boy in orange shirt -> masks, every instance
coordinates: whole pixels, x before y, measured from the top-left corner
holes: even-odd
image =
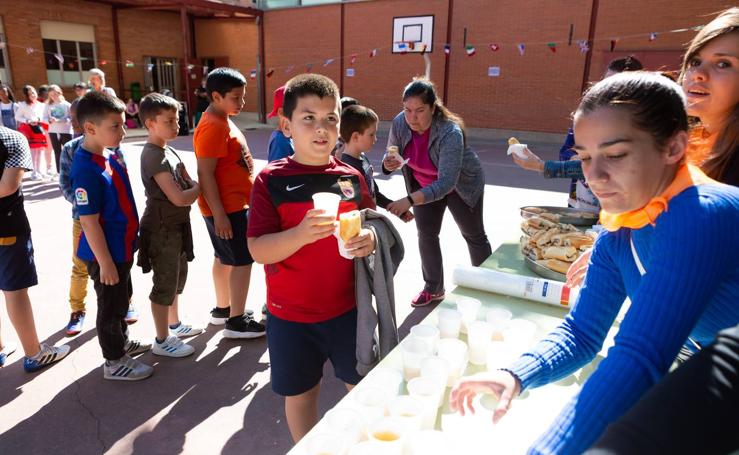
[[[207,77],[206,88],[210,104],[203,114],[194,134],[194,147],[197,160],[197,171],[202,191],[198,204],[207,226],[215,254],[212,271],[216,298],[216,307],[211,312],[211,324],[225,325],[224,338],[255,338],[265,335],[265,327],[252,319],[252,313],[245,310],[253,260],[248,250],[246,240],[248,205],[253,182],[253,160],[244,136],[229,118],[240,113],[243,107],[247,81],[242,74],[232,68],[215,68]]]

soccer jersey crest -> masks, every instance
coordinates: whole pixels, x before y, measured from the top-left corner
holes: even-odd
[[[355,198],[355,191],[353,183],[349,177],[342,177],[338,179],[338,184],[340,188],[342,193],[346,198],[351,199]]]

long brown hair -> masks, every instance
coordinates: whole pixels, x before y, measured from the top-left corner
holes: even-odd
[[[739,104],[737,104],[729,116],[723,128],[719,133],[709,155],[701,166],[705,173],[716,180],[723,181],[729,169],[730,164],[738,165],[736,161],[739,154]],[[724,11],[700,30],[690,43],[683,59],[681,70],[680,82],[682,82],[692,60],[707,43],[720,36],[730,33],[739,33],[739,7],[733,7]]]
[[[435,85],[429,80],[424,77],[417,77],[405,87],[403,94],[403,101],[405,101],[410,97],[418,97],[425,104],[429,106],[433,109],[433,120],[447,120],[456,123],[462,131],[463,137],[463,143],[466,148],[467,144],[466,139],[465,125],[463,120],[459,115],[452,112],[443,104],[442,100],[438,97]]]

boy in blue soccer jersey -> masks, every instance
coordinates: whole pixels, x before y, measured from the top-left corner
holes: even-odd
[[[105,358],[104,379],[129,381],[145,379],[153,373],[153,368],[129,357],[149,350],[152,346],[128,339],[125,319],[132,290],[130,274],[138,238],[138,216],[127,171],[116,155],[107,151],[106,147],[117,147],[125,135],[124,124],[125,105],[119,100],[103,92],[90,92],[81,99],[77,107],[77,117],[85,137],[74,155],[70,178],[83,232],[76,253],[79,258],[85,261],[97,295],[98,305],[97,322],[98,338]]]

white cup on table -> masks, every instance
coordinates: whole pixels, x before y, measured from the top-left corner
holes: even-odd
[[[404,379],[402,373],[395,369],[380,367],[376,367],[360,382],[363,386],[367,385],[376,386],[387,390],[389,395],[393,397],[398,395],[401,393],[401,389]]]
[[[385,389],[371,385],[360,385],[354,390],[354,406],[359,411],[362,416],[365,428],[386,415],[386,405],[390,398],[389,392]]]
[[[423,358],[427,357],[433,354],[431,346],[424,340],[410,335],[403,340],[400,344],[403,367],[403,376],[406,381],[408,381],[420,375],[421,362]]]
[[[377,453],[384,455],[403,455],[406,431],[406,423],[399,419],[391,417],[385,417],[372,424],[369,428],[368,434],[369,440],[379,443],[377,447],[382,447],[382,451]]]
[[[437,385],[440,391],[439,407],[443,406],[443,400],[445,395],[449,374],[450,366],[447,360],[437,356],[423,358],[421,365],[421,377],[432,379]]]
[[[467,333],[467,328],[469,324],[477,319],[477,315],[482,305],[480,300],[468,297],[457,297],[456,302],[457,309],[462,315],[461,333]]]
[[[340,433],[330,432],[323,433],[318,433],[310,435],[306,441],[306,451],[308,455],[344,455],[349,445],[349,444],[345,436]]]
[[[440,337],[440,332],[438,328],[432,325],[426,324],[418,324],[410,328],[410,335],[417,339],[422,340],[428,344],[432,355],[436,354]]]
[[[468,326],[468,336],[469,358],[470,363],[477,365],[485,365],[487,361],[487,350],[489,345],[492,340],[493,330],[493,326],[489,323],[485,321],[472,321]]]
[[[421,430],[424,414],[424,403],[417,398],[407,395],[402,395],[395,398],[388,403],[388,416],[397,418],[406,423],[406,433],[408,434]]]
[[[429,378],[417,377],[408,382],[407,387],[409,395],[416,398],[424,404],[424,415],[422,421],[422,429],[433,429],[435,425],[437,415],[440,390],[437,382]]]
[[[512,312],[504,308],[498,307],[493,307],[486,313],[486,319],[493,327],[493,338],[502,341],[503,339],[503,331],[508,328],[509,321],[512,319]]]
[[[459,311],[452,309],[444,308],[439,310],[437,314],[438,320],[438,327],[440,332],[440,336],[442,339],[449,338],[458,338],[462,320],[462,315]]]
[[[323,420],[329,432],[341,434],[345,436],[349,445],[353,445],[359,443],[365,432],[365,428],[362,415],[358,410],[345,407],[330,409],[325,415]]]
[[[461,378],[467,366],[468,360],[468,348],[467,344],[460,340],[456,339],[442,339],[439,344],[438,356],[448,361],[450,366],[447,386],[451,387]]]

